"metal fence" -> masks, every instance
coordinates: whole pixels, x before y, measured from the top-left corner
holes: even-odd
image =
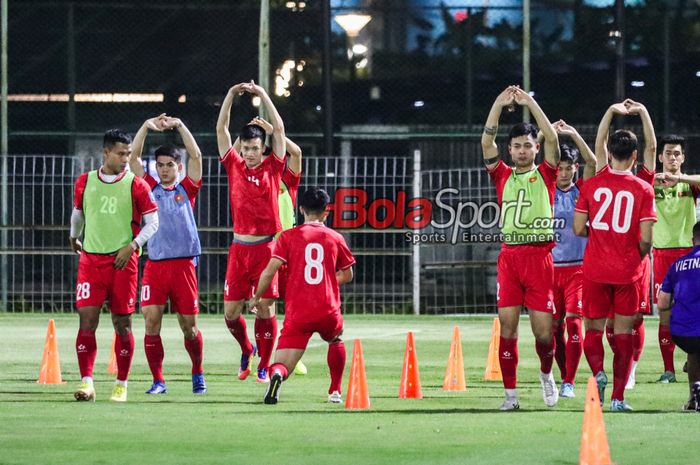
[[[420,151],[415,150],[412,157],[305,157],[301,190],[310,185],[325,187],[334,199],[334,205],[356,203],[353,211],[335,211],[329,216],[328,225],[350,226],[339,229],[345,236],[357,259],[356,280],[344,288],[344,310],[349,313],[441,313],[494,311],[496,244],[488,245],[446,241],[413,243],[412,238],[433,234],[437,229],[429,225],[418,230],[407,226],[404,219],[409,215],[408,201],[423,196],[432,203],[439,190],[450,186],[459,192],[442,200],[456,207],[458,202],[468,199],[483,202],[496,199],[483,169],[421,170]],[[67,248],[67,235],[75,180],[80,173],[100,166],[97,160],[51,155],[9,157],[9,225],[1,229],[7,236],[7,248],[0,249],[0,256],[7,270],[0,279],[2,295],[10,312],[67,311],[73,307],[77,257]],[[226,174],[216,158],[204,158],[204,184],[198,198],[196,214],[204,250],[199,269],[201,311],[206,312],[222,312],[222,285],[231,233]],[[447,210],[434,211],[434,221],[445,223]],[[353,197],[359,191],[366,193],[366,200]],[[380,207],[372,206],[378,199],[385,203]],[[451,227],[440,231],[452,235]]]

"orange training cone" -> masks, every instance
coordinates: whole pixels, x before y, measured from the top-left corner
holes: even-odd
[[[597,384],[595,378],[589,376],[587,386],[582,429],[581,443],[579,465],[612,465],[609,448],[598,391]]]
[[[420,399],[423,397],[421,387],[417,356],[415,348],[413,333],[409,331],[407,335],[407,339],[399,392],[399,398],[413,398]]]
[[[492,328],[492,334],[484,377],[484,380],[489,381],[502,381],[502,375],[499,360],[500,332],[500,322],[497,316],[494,320]]]
[[[361,341],[357,338],[354,342],[353,354],[345,404],[345,409],[370,409],[370,404],[362,350]]]
[[[48,325],[39,377],[37,381],[38,384],[61,384],[63,383],[61,375],[60,363],[57,342],[56,338],[55,323],[53,319],[50,319]]]
[[[108,366],[108,373],[116,375],[118,373],[118,369],[116,360],[116,356],[115,352],[116,348],[116,333],[114,333]]]
[[[453,337],[450,349],[443,386],[443,391],[466,391],[466,386],[464,372],[464,367],[460,333],[458,326],[454,326]]]

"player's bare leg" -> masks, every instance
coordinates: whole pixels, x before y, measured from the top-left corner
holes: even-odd
[[[606,324],[606,318],[590,319],[592,318],[584,318],[584,324],[586,332],[584,339],[584,353],[592,372],[596,379],[601,405],[604,401],[605,391],[608,382],[608,378],[604,371],[604,357],[603,334]]]
[[[277,404],[279,396],[279,390],[283,381],[287,379],[294,368],[303,355],[305,351],[304,349],[280,349],[275,352],[275,363],[269,367],[271,375],[270,382],[264,398],[264,404]]]
[[[544,311],[529,310],[530,321],[533,334],[536,341],[536,349],[540,362],[540,379],[545,405],[552,407],[556,405],[559,397],[559,393],[553,376],[552,369],[554,358],[554,350],[552,332],[552,313]]]
[[[633,334],[635,321],[638,319],[636,315],[626,316],[628,315],[615,314],[614,331],[615,348],[613,362],[613,371],[614,379],[611,406],[611,411],[619,412],[624,411],[632,411],[631,407],[624,402],[624,390],[629,376],[634,349],[634,338]]]
[[[168,393],[164,378],[162,368],[164,356],[164,351],[162,341],[160,334],[165,305],[149,305],[142,308],[142,312],[144,317],[145,325],[144,348],[147,360],[153,379],[153,383],[150,389],[145,393],[154,395]]]
[[[257,310],[255,324],[255,338],[260,360],[258,367],[257,382],[265,383],[269,382],[268,369],[274,346],[277,336],[277,320],[275,314],[274,299],[262,299],[258,305]]]
[[[247,326],[242,313],[245,301],[239,300],[237,301],[224,301],[225,322],[227,327],[232,335],[237,341],[241,348],[241,362],[238,374],[238,379],[243,380],[247,378],[251,371],[250,364],[250,357],[255,354],[256,349],[251,343],[247,334]]]
[[[127,381],[129,372],[133,357],[134,347],[134,339],[131,327],[131,314],[112,314],[112,321],[116,336],[115,352],[118,372],[110,400],[117,402],[126,402],[127,398]]]
[[[521,306],[515,306],[513,307],[500,307],[498,311],[500,326],[499,357],[499,362],[503,378],[503,383],[505,391],[505,399],[499,409],[503,411],[519,409],[517,390],[518,338],[518,328]]]
[[[194,394],[206,394],[207,388],[203,372],[203,340],[201,332],[197,327],[195,314],[184,314],[178,313],[178,321],[184,337],[184,345],[189,355],[192,362],[192,389]]]
[[[95,332],[99,324],[100,307],[84,307],[78,309],[79,319],[79,329],[76,341],[76,350],[81,376],[81,381],[78,389],[75,391],[74,396],[77,401],[95,401],[95,393],[93,379],[93,369],[97,350]]]

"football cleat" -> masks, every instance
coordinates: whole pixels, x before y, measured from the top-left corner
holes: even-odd
[[[203,374],[192,375],[192,393],[200,395],[207,393],[207,387],[204,376]]]
[[[342,403],[342,397],[340,392],[338,391],[334,391],[328,395],[328,402],[338,404]]]
[[[121,384],[115,384],[113,388],[112,394],[109,400],[116,402],[127,402],[127,387]]]
[[[157,381],[152,384],[152,385],[150,389],[145,392],[147,394],[165,394],[167,393],[167,389],[166,385],[164,381]]]
[[[542,388],[543,398],[545,405],[549,407],[552,407],[556,405],[558,401],[559,395],[555,381],[552,373],[551,372],[547,374],[540,373],[540,380]]]
[[[271,377],[270,383],[266,392],[264,399],[265,404],[273,405],[277,403],[279,396],[279,392],[283,379],[282,375],[277,370]]]
[[[269,383],[270,381],[269,377],[268,376],[268,372],[267,368],[258,368],[257,373],[257,377],[256,382],[261,383]]]
[[[676,377],[674,372],[666,371],[665,371],[656,382],[659,383],[663,384],[676,383]]]
[[[253,351],[249,354],[241,354],[241,361],[239,370],[238,375],[238,380],[245,380],[249,375],[251,371],[250,363],[250,359],[257,354],[257,349],[255,345],[253,345]]]
[[[93,383],[85,382],[81,382],[79,386],[78,390],[75,391],[74,396],[77,401],[96,401],[96,395]]]
[[[604,399],[605,391],[608,381],[607,375],[601,370],[595,377],[598,389],[599,396],[600,402],[602,407]]]
[[[574,398],[575,396],[574,389],[574,385],[570,383],[563,383],[561,387],[560,394],[559,392],[560,397],[567,398]]]
[[[617,400],[613,399],[611,402],[610,412],[629,412],[633,411],[633,408],[627,404],[626,404],[624,400]]]
[[[499,408],[500,411],[511,411],[520,409],[517,397],[507,397],[507,395],[504,401]]]

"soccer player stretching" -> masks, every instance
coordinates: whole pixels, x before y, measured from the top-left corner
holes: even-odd
[[[255,349],[248,339],[246,324],[242,312],[245,300],[250,298],[261,274],[271,257],[274,236],[282,229],[279,218],[278,195],[281,177],[285,166],[286,143],[283,122],[270,98],[263,88],[251,82],[238,84],[230,88],[222,104],[217,123],[217,141],[221,162],[227,171],[234,236],[229,252],[224,292],[225,321],[229,330],[240,345],[242,353],[238,379],[245,380],[250,372],[250,358]],[[272,154],[263,160],[265,131],[258,125],[246,125],[240,134],[241,154],[233,147],[229,131],[230,113],[234,97],[245,92],[260,98],[272,120]],[[274,313],[274,299],[278,297],[276,277],[256,308],[255,334],[260,360],[257,376],[257,382],[269,382],[267,370],[277,334],[277,323]]]
[[[77,280],[76,303],[80,319],[80,325],[76,341],[76,348],[81,377],[81,383],[74,395],[77,401],[96,400],[92,374],[97,351],[95,332],[99,323],[100,310],[105,301],[109,300],[113,325],[117,336],[115,350],[118,372],[110,400],[124,403],[127,399],[127,380],[134,349],[134,339],[131,330],[131,314],[135,311],[138,271],[138,257],[136,252],[158,229],[157,207],[147,183],[126,170],[131,150],[131,138],[120,130],[110,130],[105,133],[103,141],[103,165],[97,170],[81,174],[75,183],[74,206],[71,218],[70,243],[71,249],[80,255]],[[78,240],[84,227],[85,233],[83,241]],[[140,229],[142,218],[146,224]]]
[[[318,332],[323,340],[329,343],[327,359],[331,378],[328,401],[334,403],[342,403],[341,386],[346,357],[344,344],[340,338],[343,330],[339,285],[352,281],[355,260],[341,235],[323,224],[328,214],[326,209],[330,201],[328,194],[320,188],[311,188],[302,195],[300,205],[305,221],[303,225],[283,232],[276,243],[272,258],[260,278],[254,301],[256,305],[282,265],[287,263],[289,280],[295,284],[287,289],[284,325],[279,338],[274,364],[270,366],[271,381],[264,399],[265,404],[277,404],[280,386],[301,358],[313,333]]]
[[[608,149],[612,156],[612,166],[601,170],[583,186],[575,211],[574,220],[574,231],[577,235],[589,237],[583,260],[583,312],[586,331],[584,346],[584,352],[593,373],[597,380],[601,403],[604,399],[604,391],[608,380],[603,368],[604,362],[603,332],[607,317],[614,317],[614,346],[613,371],[614,379],[611,408],[615,412],[632,410],[624,401],[624,390],[630,371],[634,348],[633,331],[639,304],[637,282],[643,274],[643,259],[650,252],[653,223],[656,219],[653,202],[653,188],[635,176],[630,171],[637,158],[637,137],[628,130],[620,130],[610,135],[606,146],[604,142],[613,114],[630,114],[624,104],[620,103],[610,107],[601,121],[596,141],[596,155],[603,151],[606,160]]]
[[[148,260],[145,266],[141,290],[141,305],[145,321],[144,349],[153,378],[153,384],[146,394],[163,394],[167,392],[162,368],[164,353],[160,332],[166,301],[170,298],[172,310],[178,314],[178,320],[184,336],[184,344],[192,362],[192,378],[193,394],[204,394],[207,390],[202,368],[203,350],[202,336],[196,324],[196,316],[198,312],[198,294],[196,266],[202,251],[193,210],[196,198],[202,184],[202,170],[201,153],[191,133],[180,119],[162,115],[146,121],[135,135],[130,163],[131,170],[137,175],[144,178],[152,190],[159,208],[159,229],[148,242]],[[155,149],[156,168],[160,182],[145,172],[141,156],[148,129],[158,131],[177,129],[185,145],[189,157],[186,176],[180,181],[182,169],[182,154],[177,147],[166,145]]]
[[[554,283],[553,288],[554,300],[553,331],[556,344],[555,357],[562,376],[561,397],[570,398],[575,396],[574,391],[575,378],[583,349],[583,337],[581,323],[582,301],[582,265],[583,255],[586,245],[586,239],[574,235],[572,227],[575,205],[585,180],[596,174],[596,156],[576,130],[562,120],[553,123],[558,135],[570,137],[576,146],[560,143],[561,155],[557,177],[554,207],[554,217],[563,220],[563,224],[555,224],[555,230],[559,235],[557,243],[552,252],[554,264]],[[583,177],[574,182],[575,176],[579,168],[578,158],[581,154],[585,162]],[[568,337],[565,341],[565,329]]]
[[[510,86],[497,97],[490,111],[481,140],[484,160],[487,169],[496,186],[498,201],[501,208],[501,222],[504,239],[497,266],[497,303],[501,328],[499,357],[506,397],[499,410],[514,410],[519,408],[516,386],[517,380],[518,349],[517,344],[519,316],[523,305],[528,309],[532,331],[536,340],[536,351],[540,360],[540,377],[545,405],[552,407],[558,402],[558,391],[552,374],[553,354],[552,321],[553,304],[552,300],[553,264],[551,251],[554,246],[553,205],[559,155],[559,145],[556,131],[534,99],[518,87]],[[499,159],[495,138],[502,109],[513,104],[523,105],[529,108],[544,135],[544,163],[535,166],[535,157],[540,147],[537,141],[537,127],[522,122],[512,127],[508,139],[508,149],[515,166],[511,168]]]

